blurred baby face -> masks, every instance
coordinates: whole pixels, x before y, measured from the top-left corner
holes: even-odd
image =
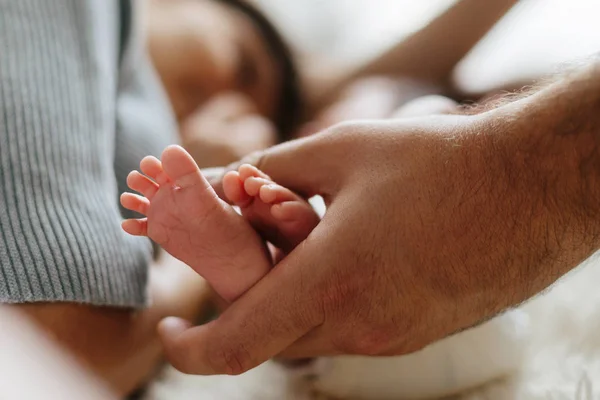
[[[250,19],[232,6],[213,0],[154,0],[148,4],[147,21],[150,53],[167,91],[177,117],[180,121],[191,115],[212,98],[225,92],[234,92],[244,96],[251,102],[257,113],[266,117],[272,117],[275,109],[280,82],[277,66],[261,36]]]

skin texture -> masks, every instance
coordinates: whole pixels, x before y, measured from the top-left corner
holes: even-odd
[[[359,122],[337,126],[324,133],[286,144],[256,155],[252,162],[279,183],[307,196],[320,193],[329,205],[325,217],[304,241],[259,282],[213,322],[196,328],[177,318],[164,319],[159,330],[172,365],[185,372],[201,374],[239,374],[279,354],[296,357],[338,354],[395,355],[413,352],[438,339],[474,325],[538,293],[589,256],[600,246],[599,206],[596,200],[600,194],[599,114],[600,100],[600,63],[594,60],[533,95],[476,115],[427,117],[390,122]]]
[[[123,229],[130,234],[148,236],[170,254],[188,265],[199,274],[205,277],[218,294],[231,302],[266,274],[271,265],[268,255],[259,236],[233,208],[219,198],[201,173],[191,156],[182,147],[173,145],[164,150],[160,160],[150,156],[141,160],[140,167],[145,176],[136,171],[130,173],[127,180],[130,187],[144,196],[126,193],[120,197],[123,206],[147,216],[147,218],[126,220],[122,224]]]
[[[134,171],[128,175],[128,186],[144,196],[125,192],[121,197],[121,203],[124,207],[142,214],[148,218],[126,220],[121,225],[128,234],[148,236],[170,254],[188,265],[208,282],[225,301],[234,301],[267,273],[272,266],[272,261],[261,238],[271,236],[272,242],[284,249],[290,249],[306,238],[319,219],[308,203],[287,189],[272,183],[268,177],[251,166],[241,166],[239,172],[231,172],[223,182],[229,200],[241,208],[244,216],[239,215],[231,206],[219,198],[203,176],[190,154],[181,147],[174,145],[164,150],[160,160],[149,155],[140,162],[141,173]]]

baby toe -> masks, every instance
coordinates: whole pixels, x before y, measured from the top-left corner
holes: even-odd
[[[145,175],[149,177],[155,181],[160,185],[166,184],[168,182],[168,178],[164,172],[163,166],[160,160],[153,156],[145,156],[140,163],[140,169]]]
[[[251,197],[247,194],[244,188],[244,182],[240,178],[239,173],[235,171],[229,171],[223,178],[223,190],[228,200],[232,203],[240,207],[244,207],[248,205],[251,201]]]
[[[164,170],[167,175],[177,186],[182,188],[195,186],[199,185],[204,186],[208,186],[208,183],[202,175],[198,166],[190,154],[180,146],[174,145],[167,147],[163,152],[161,158]]]
[[[121,225],[123,230],[127,233],[131,235],[138,236],[147,236],[147,219],[130,219],[123,221]]]
[[[258,196],[261,189],[264,185],[268,185],[272,183],[272,182],[263,178],[253,177],[244,180],[244,188],[246,192],[249,196],[254,196],[252,197]]]
[[[243,164],[243,165],[239,167],[238,171],[240,175],[240,178],[245,181],[247,179],[253,177],[264,178],[262,179],[270,180],[269,176],[252,165],[248,164]]]
[[[123,193],[120,198],[120,201],[123,207],[129,210],[139,213],[143,215],[147,215],[148,209],[150,205],[150,201],[146,198],[132,193]]]
[[[274,183],[262,185],[259,190],[259,198],[265,203],[271,204],[276,203],[281,203],[281,202],[301,200],[299,197],[290,190]]]
[[[143,175],[137,171],[132,171],[127,178],[127,184],[131,189],[144,195],[146,198],[151,199],[155,195],[159,188],[157,184],[146,176]]]

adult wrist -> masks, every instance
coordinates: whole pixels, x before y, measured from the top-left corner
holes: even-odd
[[[492,133],[490,139],[501,160],[497,166],[504,169],[499,185],[503,190],[502,200],[509,209],[507,221],[514,233],[513,244],[506,250],[514,252],[515,263],[517,267],[513,273],[514,279],[527,280],[527,286],[532,295],[546,287],[590,256],[600,245],[600,130],[600,116],[598,112],[600,101],[600,90],[590,91],[587,84],[577,75],[566,84],[559,82],[531,96],[484,114],[481,118]],[[594,83],[592,75],[585,75]]]

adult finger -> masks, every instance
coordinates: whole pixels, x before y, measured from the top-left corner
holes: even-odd
[[[313,293],[309,272],[306,265],[313,266],[317,269],[317,261],[324,250],[321,240],[310,240],[301,245],[243,296],[234,303],[216,320],[203,326],[193,327],[179,320],[167,319],[160,325],[160,332],[168,358],[175,367],[185,373],[204,374],[240,374],[275,356],[319,325],[323,323],[324,313]]]
[[[227,167],[226,170],[236,170],[243,164],[252,164],[268,175],[276,182],[306,197],[310,197],[314,195],[328,195],[335,191],[339,183],[340,172],[342,168],[344,156],[342,148],[336,134],[332,130],[306,138],[299,139],[284,143],[259,152],[254,153]],[[222,195],[222,189],[219,183],[215,181],[215,190]]]

